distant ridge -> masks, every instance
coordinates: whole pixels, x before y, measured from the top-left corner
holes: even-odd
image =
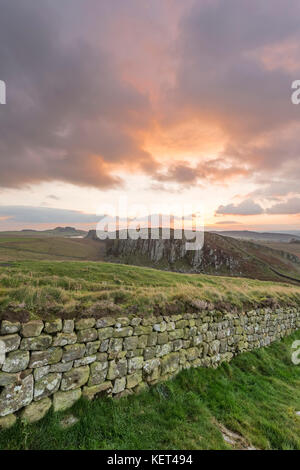
[[[210,231],[210,233],[214,233],[218,235],[235,238],[239,239],[250,240],[260,241],[283,242],[289,243],[293,240],[300,240],[300,236],[294,234],[284,233],[268,232],[264,232],[246,231],[248,230],[241,231],[235,230],[237,231]]]
[[[59,226],[51,230],[54,232],[65,233],[72,233],[77,234],[78,232],[85,233],[84,231],[80,231],[73,227],[65,226],[67,227],[61,227]]]
[[[84,237],[87,235],[87,231],[77,229],[73,227],[68,226],[64,227],[58,226],[52,229],[41,230],[31,229],[24,229],[17,231],[0,231],[0,237],[5,236],[12,236],[41,237]]]

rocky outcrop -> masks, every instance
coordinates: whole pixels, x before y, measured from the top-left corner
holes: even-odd
[[[131,264],[144,264],[159,267],[164,267],[175,271],[184,272],[198,272],[208,273],[212,272],[229,273],[239,273],[243,268],[244,261],[241,256],[237,254],[233,254],[229,247],[222,247],[222,238],[212,234],[206,234],[203,248],[200,250],[188,250],[186,245],[188,241],[184,237],[180,240],[173,237],[169,239],[140,239],[134,240],[130,239],[122,240],[119,239],[107,241],[107,257],[118,258],[123,262],[127,262]]]
[[[147,238],[106,240],[106,255],[106,260],[128,264],[147,266],[181,272],[213,274],[231,276],[239,276],[265,280],[282,280],[289,279],[298,284],[300,277],[300,258],[290,253],[273,249],[247,241],[243,241],[206,232],[203,247],[199,250],[188,250],[186,243],[189,241],[184,238],[177,239],[173,236],[169,239],[155,239]],[[92,236],[96,236],[96,231]]]
[[[87,235],[86,235],[85,239],[90,239],[95,241],[99,241],[99,238],[97,236],[96,230],[92,229],[94,230],[89,230]]]

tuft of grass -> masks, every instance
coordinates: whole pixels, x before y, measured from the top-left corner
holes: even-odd
[[[40,422],[30,425],[26,425],[19,421],[12,429],[0,432],[0,449],[113,449],[117,450],[128,449],[192,450],[197,449],[229,449],[233,447],[225,442],[220,429],[220,425],[240,435],[247,444],[259,449],[300,449],[300,419],[295,412],[300,410],[300,382],[299,367],[291,363],[291,344],[296,339],[300,339],[300,331],[293,335],[268,347],[236,356],[229,364],[223,364],[217,369],[196,368],[180,372],[175,379],[162,383],[143,393],[116,400],[99,398],[92,402],[82,399],[70,410],[56,414],[51,412]],[[60,419],[72,413],[79,418],[79,422],[67,430],[60,428]],[[232,448],[240,448],[238,444]]]

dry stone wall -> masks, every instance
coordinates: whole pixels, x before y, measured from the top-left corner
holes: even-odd
[[[18,416],[27,421],[32,422],[42,418],[53,405],[55,411],[64,410],[73,405],[82,395],[90,399],[100,395],[119,397],[143,390],[149,386],[172,377],[182,369],[193,367],[215,367],[224,361],[230,361],[235,354],[265,346],[300,328],[300,311],[294,308],[276,309],[265,308],[242,313],[207,311],[168,316],[142,317],[132,316],[117,318],[110,317],[69,320],[58,319],[51,321],[34,320],[24,324],[2,320],[0,327],[0,428],[11,426]]]

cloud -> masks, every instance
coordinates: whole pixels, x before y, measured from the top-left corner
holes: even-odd
[[[58,180],[81,185],[108,188],[120,185],[119,170],[123,165],[147,171],[156,165],[150,154],[143,149],[136,135],[149,121],[150,105],[147,96],[122,79],[114,59],[105,49],[105,41],[95,41],[96,28],[101,29],[102,20],[101,11],[108,9],[102,1],[102,10],[94,0],[87,0],[84,4],[76,0],[70,5],[63,5],[56,0],[40,4],[32,0],[21,2],[12,0],[1,5],[0,28],[0,58],[2,78],[6,80],[8,91],[7,104],[0,114],[0,186],[5,187],[19,187],[37,182]],[[85,15],[86,30],[77,29],[79,20]],[[100,22],[97,26],[93,21],[93,6]],[[89,21],[94,29],[89,30]]]
[[[178,68],[175,87],[169,91],[169,120],[173,120],[176,125],[181,121],[198,120],[199,126],[210,125],[211,129],[218,129],[223,136],[223,146],[218,155],[229,168],[239,167],[245,170],[251,180],[257,183],[262,176],[280,176],[284,173],[290,173],[288,179],[293,178],[288,167],[299,165],[300,161],[299,144],[299,107],[291,105],[290,94],[291,83],[300,69],[296,45],[300,42],[300,28],[295,16],[300,14],[300,4],[295,0],[290,0],[288,10],[283,0],[272,2],[230,0],[226,1],[220,0],[208,1],[195,2],[191,9],[183,16],[176,45],[178,53]],[[282,51],[289,51],[288,64]],[[206,159],[202,155],[202,161],[207,165]]]
[[[230,220],[228,221],[219,221],[215,223],[218,225],[229,225],[238,224],[238,222]]]
[[[274,205],[270,208],[269,207],[266,211],[267,214],[277,214],[281,215],[286,214],[300,214],[300,198],[292,198],[288,200],[289,201],[279,203]]]
[[[216,210],[216,215],[238,215],[242,216],[253,215],[259,215],[264,213],[270,215],[293,215],[300,214],[300,197],[295,197],[283,202],[279,202],[264,210],[259,204],[255,202],[250,198],[245,200],[238,204],[234,204],[222,205]],[[216,224],[224,224],[229,223],[233,225],[234,221],[220,221]]]
[[[259,181],[260,187],[254,191],[250,192],[248,195],[249,198],[256,198],[258,197],[270,200],[277,200],[283,197],[281,196],[295,195],[300,194],[299,180],[293,178],[288,181],[284,180],[271,181],[261,180]]]
[[[71,223],[93,224],[98,222],[102,218],[94,214],[86,214],[78,211],[72,210],[27,206],[0,206],[0,220],[9,220],[10,222],[14,222],[28,224],[47,224],[45,223],[54,224],[62,224],[67,225]]]
[[[202,180],[206,180],[214,182],[227,181],[235,177],[247,174],[245,169],[235,166],[228,166],[220,159],[211,159],[192,167],[188,162],[183,161],[174,163],[167,167],[167,171],[156,172],[153,178],[161,182],[175,182],[183,185],[189,185],[197,183]]]
[[[259,215],[263,213],[264,213],[264,211],[261,206],[250,199],[248,199],[236,205],[235,204],[221,205],[216,211],[216,215],[245,215],[243,216],[252,215]]]
[[[300,5],[298,0],[290,0],[288,9],[285,0],[262,2],[258,0],[184,0],[152,0],[150,7],[139,0],[113,0],[74,0],[70,2],[25,0],[11,0],[1,5],[0,28],[0,50],[1,78],[7,85],[7,103],[0,112],[0,188],[18,188],[41,182],[59,181],[104,189],[119,188],[123,183],[120,173],[145,173],[156,183],[151,188],[161,188],[161,183],[175,183],[183,187],[204,182],[217,183],[246,177],[260,187],[260,181],[268,176],[274,180],[295,184],[300,161],[299,142],[299,107],[291,105],[290,86],[299,71]],[[161,147],[168,154],[164,161],[159,156]]]
[[[226,132],[239,138],[253,136],[287,123],[288,120],[297,119],[298,113],[289,100],[290,79],[295,73],[288,70],[270,70],[257,58],[253,58],[253,50],[263,53],[265,46],[275,45],[289,39],[294,39],[300,35],[299,24],[295,17],[295,13],[300,13],[300,6],[298,0],[291,0],[289,10],[283,0],[262,3],[258,0],[240,2],[239,0],[216,0],[212,2],[207,1],[195,2],[194,6],[186,15],[182,21],[180,34],[178,42],[180,62],[175,93],[183,108],[187,106],[196,113],[208,113],[208,118],[213,115]],[[280,110],[280,116],[276,111]]]
[[[52,225],[59,224],[66,226],[72,224],[97,224],[102,219],[101,215],[85,213],[79,211],[46,207],[26,206],[0,206],[0,221],[6,222],[8,221],[13,228],[17,224],[31,225],[54,224]],[[142,223],[152,221],[154,225],[159,222],[161,216],[166,221],[170,218],[176,221],[182,222],[182,217],[171,214],[158,214],[146,214],[142,216],[133,217],[131,218]],[[106,214],[106,221],[114,223],[115,221],[114,217]],[[119,222],[127,222],[127,218],[119,217]],[[193,220],[192,215],[186,216],[186,220]]]

